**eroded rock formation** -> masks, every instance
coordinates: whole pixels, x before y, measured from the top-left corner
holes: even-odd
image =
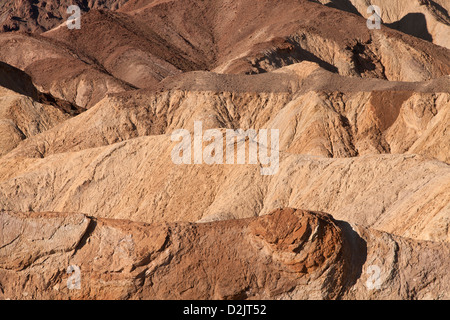
[[[354,229],[346,223],[333,220],[329,215],[292,209],[281,209],[263,217],[199,224],[183,223],[145,224],[121,220],[95,219],[79,214],[32,213],[22,214],[9,212],[0,214],[2,235],[0,247],[0,294],[2,298],[19,299],[280,299],[383,298],[448,298],[448,256],[450,248],[448,243],[437,244],[408,240],[363,228]],[[366,271],[373,264],[381,270],[378,290],[371,289]],[[74,289],[66,269],[70,266],[77,266],[80,271],[80,289]],[[405,280],[410,282],[410,286],[400,285]]]

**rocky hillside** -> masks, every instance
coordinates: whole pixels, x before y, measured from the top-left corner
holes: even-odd
[[[0,5],[0,32],[16,31],[18,30],[27,32],[40,33],[53,28],[65,22],[72,12],[68,13],[68,7],[74,5],[79,7],[81,12],[87,12],[92,9],[104,9],[115,10],[119,8],[129,0],[45,0],[4,0]]]
[[[381,17],[382,21],[386,26],[434,43],[443,47],[450,48],[450,38],[448,35],[450,32],[450,2],[447,0],[351,0],[316,0],[327,6],[337,8],[342,10],[360,15],[367,18],[371,15],[366,8],[370,5],[378,6],[381,10]]]
[[[450,51],[448,44],[448,1],[436,1],[178,0],[74,1],[82,8],[81,29],[68,29],[65,24],[66,1],[3,1],[0,8],[0,118],[0,299],[450,299],[450,146]],[[378,30],[367,29],[367,8],[371,3],[382,7],[383,26]],[[81,272],[81,287],[72,289],[67,268]],[[183,165],[174,161],[174,155],[181,159],[180,140],[174,139],[176,131],[187,134],[182,155]],[[240,131],[248,134],[228,142],[224,136]],[[268,130],[270,141],[250,133]],[[242,163],[238,161],[240,150],[244,150]]]
[[[450,245],[411,240],[337,221],[325,214],[284,208],[263,217],[200,224],[186,223],[145,224],[120,220],[96,219],[79,214],[51,213],[3,213],[3,235],[0,252],[0,297],[20,299],[227,299],[387,299],[449,299],[449,263]],[[79,266],[82,276],[83,288],[72,293],[64,284],[71,280],[66,273],[67,264]],[[374,285],[364,278],[374,265],[379,268],[381,276]]]

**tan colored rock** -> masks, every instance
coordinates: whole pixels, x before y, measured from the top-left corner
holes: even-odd
[[[450,299],[450,231],[450,134],[450,50],[446,46],[449,8],[444,0],[377,1],[143,0],[74,1],[82,7],[82,29],[69,30],[64,23],[65,2],[19,0],[0,4],[0,62],[0,299]],[[223,149],[256,146],[260,152],[251,164],[247,150],[244,164],[175,164],[173,157],[179,144],[171,134],[181,128],[192,135],[200,120],[203,133],[210,128],[223,137],[228,130],[279,130],[279,158],[273,141],[256,141],[251,137],[222,142]],[[371,2],[382,6],[384,24],[380,30],[368,30],[364,11]],[[215,160],[227,159],[218,146],[214,151]],[[261,151],[270,151],[270,163],[263,163]],[[208,141],[201,141],[202,151],[212,152]],[[263,175],[270,164],[274,175]],[[32,33],[9,32],[18,29]],[[75,280],[81,270],[81,283]]]
[[[81,113],[84,109],[77,107],[70,103],[56,98],[50,95],[38,91],[34,86],[30,77],[22,71],[0,61],[0,156],[4,155],[16,147],[22,140],[41,133],[70,118]]]
[[[16,93],[7,89],[0,87],[0,156],[5,154],[13,149],[23,140],[47,130],[64,121],[70,118],[70,115],[53,106],[39,103],[28,97]]]
[[[435,0],[433,1],[425,0],[352,0],[348,1],[342,0],[317,0],[323,4],[353,13],[359,14],[367,19],[371,14],[367,12],[370,5],[377,5],[381,10],[381,17],[383,24],[390,28],[394,28],[408,34],[427,40],[436,44],[450,49],[450,17],[448,13],[450,9],[450,3],[446,0]]]
[[[279,161],[279,171],[270,177],[261,175],[261,164],[253,165],[209,165],[205,164],[177,165],[172,162],[172,151],[178,143],[172,142],[169,135],[131,139],[110,146],[48,156],[44,159],[26,159],[5,156],[1,159],[0,172],[0,208],[13,211],[32,211],[80,212],[97,217],[118,218],[146,222],[216,220],[251,217],[268,213],[279,207],[302,207],[310,210],[328,212],[336,218],[417,239],[449,241],[449,180],[450,169],[448,164],[434,160],[428,160],[416,155],[370,155],[353,158],[328,159],[319,157],[281,153]]]
[[[40,92],[47,93],[55,97],[72,103],[83,108],[89,108],[99,101],[108,93],[118,92],[131,89],[131,86],[105,73],[89,57],[83,56],[64,46],[35,35],[16,33],[0,33],[0,60],[24,72],[30,76],[33,84]]]
[[[449,245],[412,241],[358,227],[354,230],[349,224],[333,220],[329,215],[284,208],[264,217],[199,224],[178,223],[149,225],[121,220],[94,219],[74,214],[0,213],[0,223],[2,234],[0,246],[0,297],[10,299],[340,299],[344,298],[375,299],[449,299],[448,266]],[[372,290],[370,274],[365,272],[374,265],[378,267],[379,279]],[[76,266],[80,272],[69,276],[66,271],[69,266]],[[79,274],[79,290],[73,287],[76,275]],[[410,286],[401,285],[406,278]]]
[[[450,261],[448,257],[448,243],[438,243],[427,241],[416,241],[394,236],[390,234],[366,229],[359,226],[352,226],[356,232],[352,235],[358,234],[364,241],[367,251],[361,275],[352,288],[344,294],[343,299],[400,300],[437,300],[441,299],[448,300],[448,289],[449,277],[448,272],[441,272],[442,268],[448,268]]]
[[[85,113],[43,134],[25,142],[11,156],[39,157],[57,153],[75,151],[112,144],[139,136],[169,134],[179,128],[192,130],[195,121],[202,121],[204,129],[216,128],[251,129],[280,129],[280,149],[289,153],[314,155],[328,157],[351,157],[368,154],[401,153],[414,153],[448,162],[450,153],[448,148],[450,136],[444,133],[447,127],[446,115],[450,105],[450,78],[446,77],[421,83],[402,83],[368,79],[349,79],[326,72],[313,63],[304,62],[280,69],[276,72],[250,76],[240,75],[217,75],[205,72],[188,73],[163,81],[159,89],[134,91],[106,98]]]
[[[366,19],[335,10],[307,0],[286,0],[282,2],[272,1],[264,5],[257,0],[226,2],[186,0],[174,1],[129,1],[116,12],[97,10],[92,10],[83,15],[83,27],[79,30],[71,30],[60,26],[43,34],[45,38],[56,40],[81,55],[91,58],[110,74],[139,88],[151,87],[163,79],[181,72],[207,70],[223,73],[262,73],[303,61],[311,61],[330,71],[349,76],[387,79],[394,81],[423,81],[450,74],[448,62],[450,56],[447,49],[388,28],[372,31],[367,28]]]

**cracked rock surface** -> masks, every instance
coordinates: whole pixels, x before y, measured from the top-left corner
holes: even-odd
[[[364,298],[401,299],[412,298],[449,299],[448,263],[449,245],[410,240],[338,221],[326,214],[285,208],[277,210],[263,217],[198,224],[186,223],[145,224],[121,220],[90,218],[80,214],[29,213],[23,214],[9,212],[0,214],[2,235],[0,246],[0,296],[7,299],[227,299],[321,299]],[[69,290],[67,283],[70,279],[65,269],[73,265],[80,267],[81,288]],[[378,290],[371,289],[371,275],[366,271],[373,266],[379,267],[379,279],[373,285],[380,286]],[[410,286],[402,285],[407,280]]]
[[[450,299],[450,127],[450,8],[448,0],[13,0],[0,2],[0,299]],[[68,5],[81,7],[81,29],[69,29],[66,24]],[[367,28],[367,8],[370,4],[381,7],[381,29]],[[174,160],[181,147],[174,134],[180,130],[185,134],[183,161]],[[246,159],[228,163],[227,156],[239,156],[241,149]],[[226,136],[240,131],[237,141],[227,141]]]

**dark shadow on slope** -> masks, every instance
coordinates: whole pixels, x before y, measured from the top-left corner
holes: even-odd
[[[321,59],[312,53],[304,49],[296,42],[292,40],[288,40],[294,47],[294,52],[293,56],[297,57],[300,61],[308,61],[316,63],[321,67],[326,70],[334,73],[338,73],[338,68],[331,64]]]
[[[266,67],[269,65],[274,69],[278,69],[286,66],[305,61],[308,61],[316,63],[321,67],[326,70],[334,73],[338,73],[338,68],[331,64],[323,60],[319,57],[301,47],[301,45],[295,38],[292,37],[285,39],[278,38],[273,40],[272,48],[263,50],[252,63],[253,70],[246,74],[259,74],[272,71]]]
[[[33,100],[37,100],[38,96],[38,91],[33,84],[30,76],[21,70],[14,67],[1,61],[0,62],[0,86],[8,89],[23,95],[30,96]]]
[[[351,50],[352,54],[352,59],[354,63],[356,70],[361,74],[365,72],[366,71],[372,71],[376,69],[376,65],[374,64],[372,59],[369,59],[371,58],[367,56],[367,47],[366,45],[359,42],[357,42],[354,46],[353,48],[348,47],[345,49],[350,50]]]
[[[325,6],[337,9],[355,14],[359,16],[361,16],[361,15],[353,4],[348,0],[333,0],[335,1],[326,4]]]
[[[348,0],[332,0],[332,2],[327,3],[322,5],[324,5],[328,7],[344,11],[355,14],[359,16],[361,16],[361,15],[353,4]],[[316,0],[308,0],[311,2],[322,4],[320,1]]]
[[[75,116],[85,111],[85,109],[69,102],[55,97],[48,93],[41,92],[37,90],[32,81],[32,78],[28,74],[21,70],[10,65],[0,61],[0,86],[6,88],[22,95],[27,96],[40,103],[54,106],[63,112],[72,116]]]
[[[406,15],[400,20],[389,24],[384,24],[389,27],[424,40],[432,42],[433,40],[432,35],[428,31],[427,22],[424,14],[420,13],[410,13]]]
[[[77,253],[76,252],[83,248],[87,243],[89,238],[93,233],[95,230],[97,226],[97,221],[95,217],[93,217],[87,216],[88,220],[89,218],[90,220],[87,227],[84,232],[84,233],[81,237],[79,242],[75,245],[73,256]]]
[[[342,230],[344,238],[344,252],[345,258],[347,262],[345,267],[346,269],[345,282],[341,294],[343,294],[353,286],[354,286],[357,280],[361,278],[363,266],[365,264],[367,257],[367,244],[365,240],[356,232],[348,222],[344,221],[335,220],[336,225]]]

